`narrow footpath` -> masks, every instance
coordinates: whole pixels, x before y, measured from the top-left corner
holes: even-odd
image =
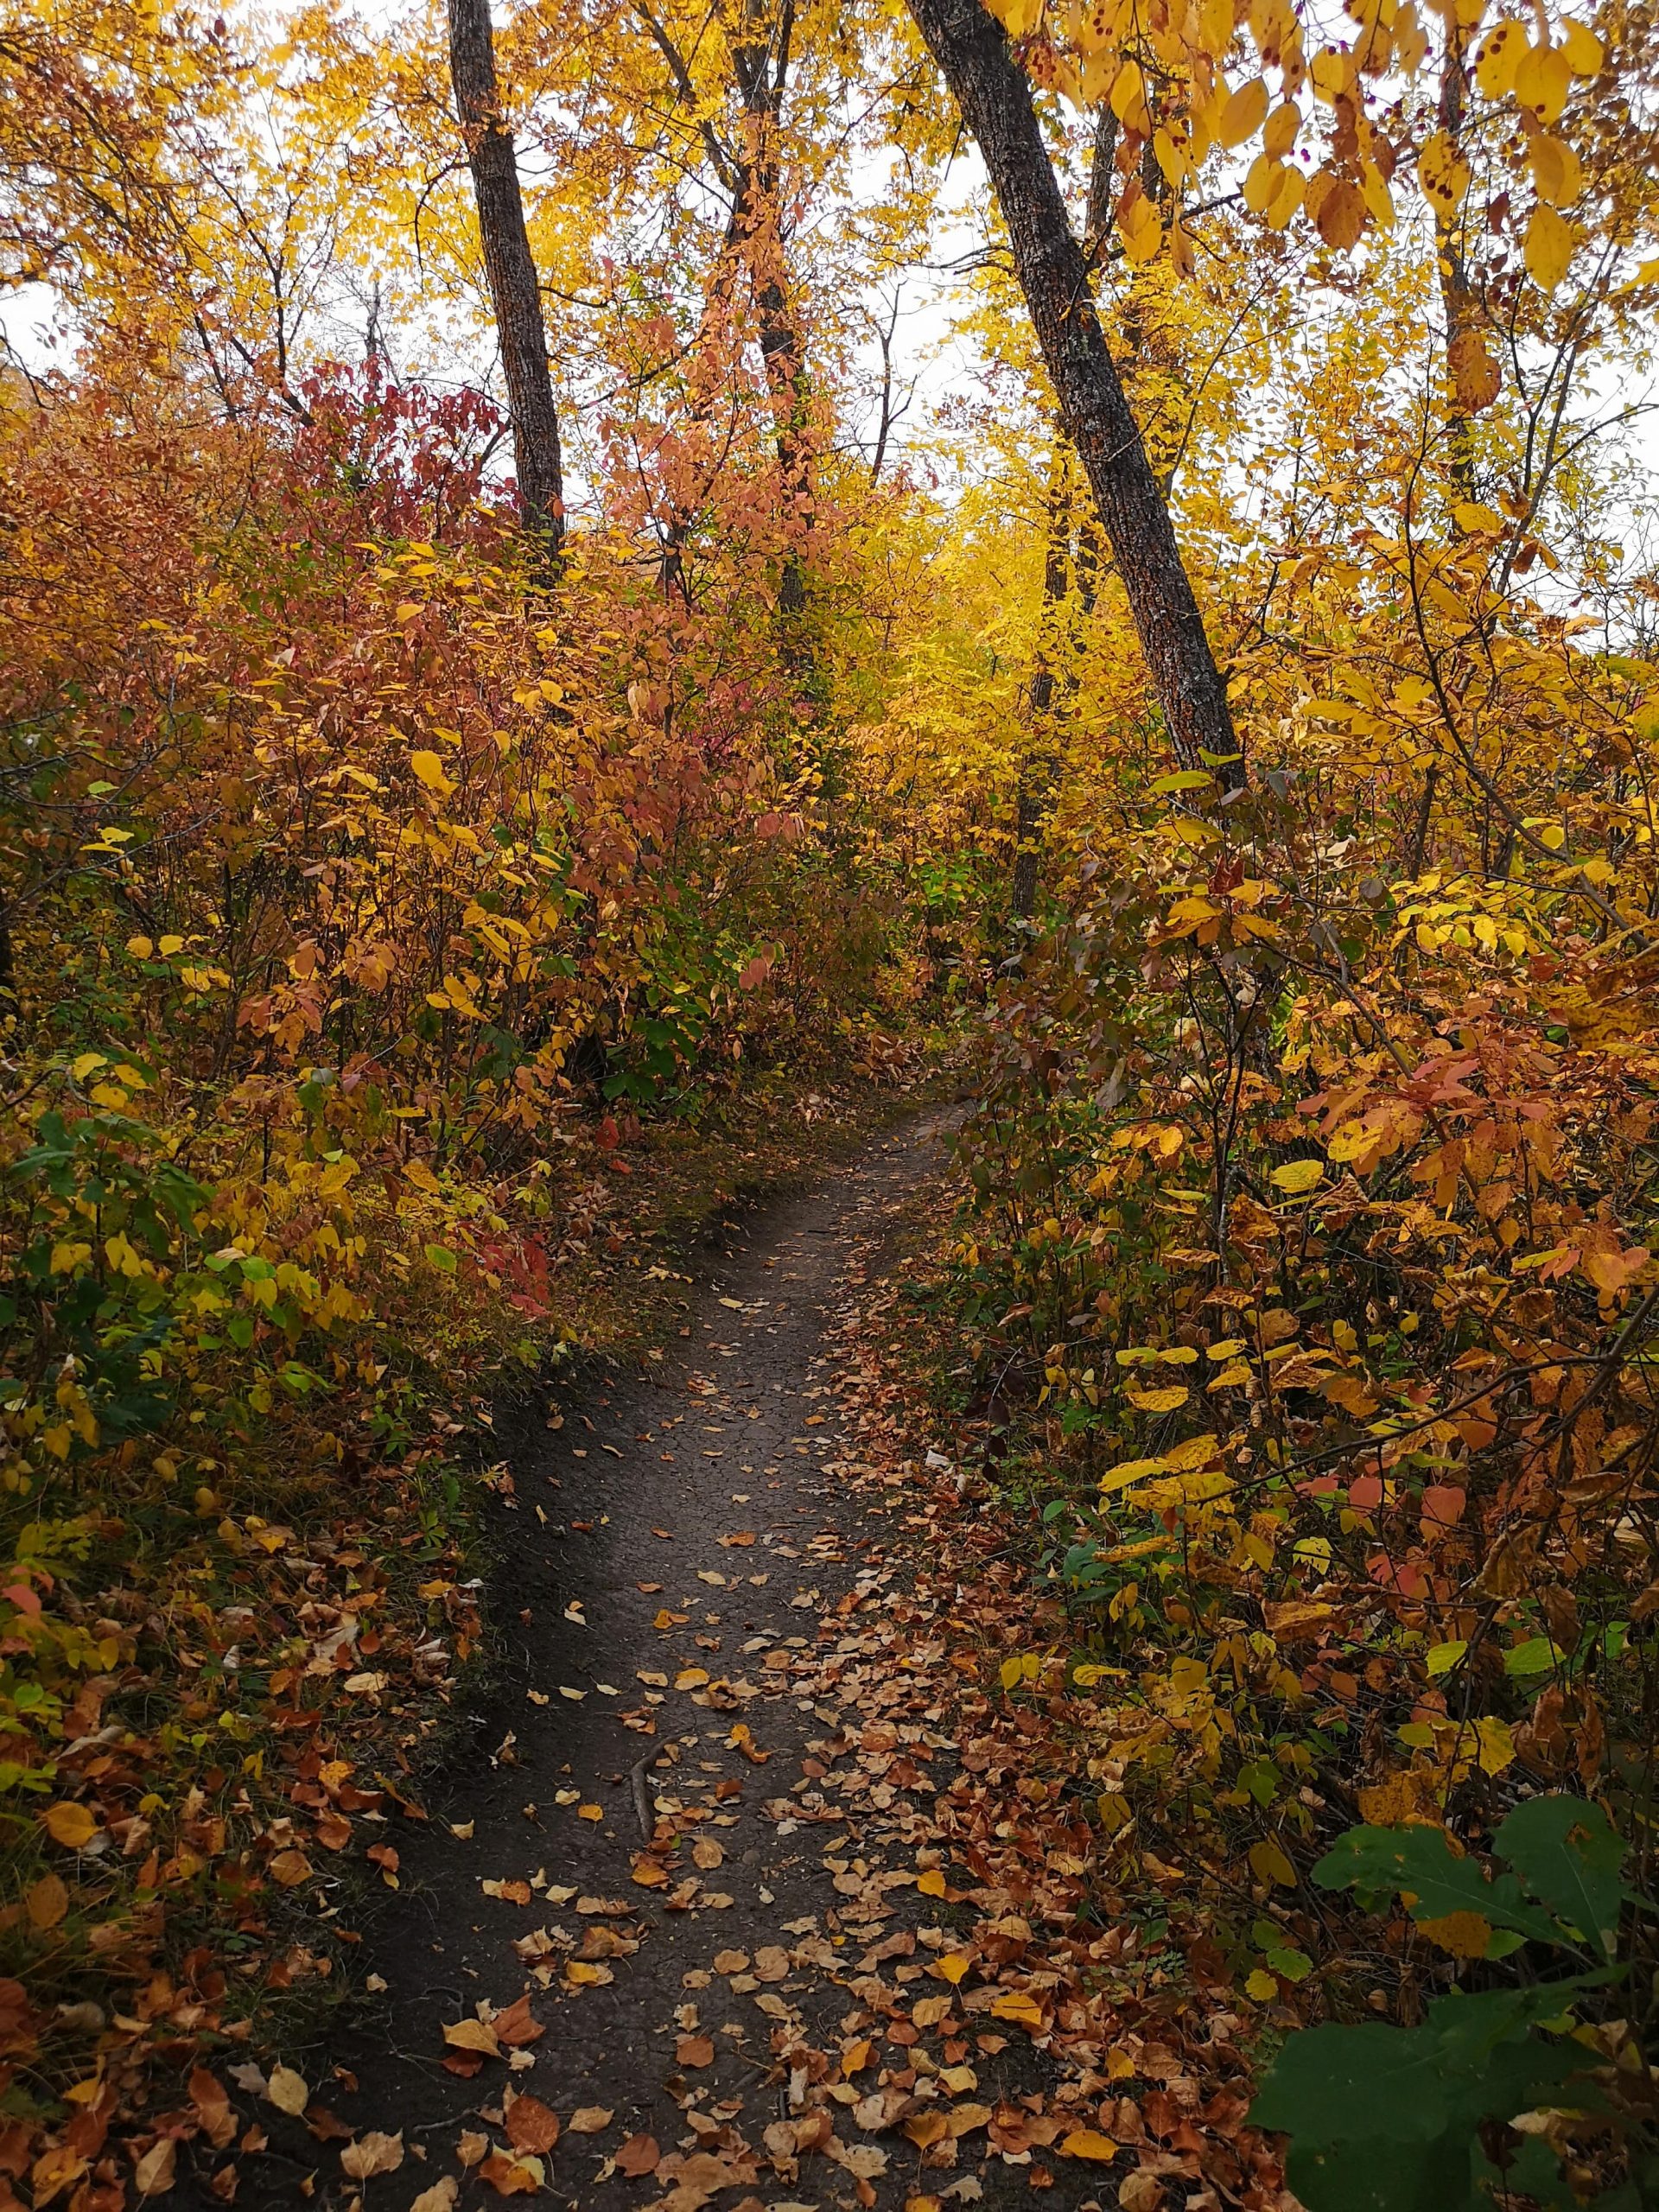
[[[470,1744],[417,1818],[391,1822],[397,1891],[365,1922],[359,1976],[377,1996],[277,2082],[232,2069],[236,2087],[260,2100],[270,2154],[257,2160],[259,2204],[305,2200],[344,2212],[472,2212],[510,2195],[571,2208],[734,2212],[942,2212],[957,2203],[1218,2207],[1212,2176],[1236,2204],[1271,2204],[1235,2148],[1245,2100],[1233,2087],[1201,2094],[1164,2001],[1121,2009],[1135,1936],[1102,1919],[1093,1831],[1036,1719],[995,1695],[995,1645],[1027,1605],[992,1525],[952,1557],[930,1532],[960,1517],[949,1459],[849,1351],[849,1313],[879,1293],[901,1216],[925,1211],[943,1164],[937,1116],[880,1143],[815,1194],[757,1214],[720,1242],[689,1298],[682,1342],[608,1391],[551,1403],[539,1442],[513,1459],[510,1550],[494,1602],[513,1630],[512,1662],[467,1717]],[[1230,2053],[1211,2018],[1204,2070]]]

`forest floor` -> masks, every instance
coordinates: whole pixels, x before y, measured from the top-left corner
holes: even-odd
[[[575,2207],[746,2211],[1044,2201],[1057,2207],[1276,2204],[1274,2162],[1240,2129],[1246,2100],[1224,1993],[1185,1987],[1103,1881],[1071,1756],[1043,1710],[999,1694],[998,1656],[1032,1632],[1030,1581],[986,1489],[890,1356],[920,1319],[895,1296],[902,1255],[940,1217],[944,1116],[933,1111],[873,1144],[855,1166],[717,1235],[677,1339],[578,1395],[558,1391],[512,1455],[493,1608],[511,1643],[418,1817],[396,1821],[396,1885],[360,1923],[357,1982],[368,1993],[282,2069],[231,2069],[238,2103],[257,2112],[241,2198],[437,2212],[520,2193]]]

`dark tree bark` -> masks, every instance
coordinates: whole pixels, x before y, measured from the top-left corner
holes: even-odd
[[[1038,642],[1027,695],[1032,722],[1031,743],[1020,774],[1016,803],[1016,848],[1012,882],[1012,912],[1020,922],[1029,921],[1035,907],[1043,831],[1052,808],[1058,766],[1059,741],[1057,692],[1068,708],[1073,695],[1063,677],[1057,687],[1055,662],[1063,659],[1068,675],[1075,658],[1065,604],[1071,587],[1071,498],[1065,442],[1057,436],[1052,454],[1048,491],[1046,555]]]
[[[1073,233],[1039,127],[1028,81],[1014,60],[1002,29],[977,0],[907,0],[913,17],[984,156],[1010,237],[1018,273],[1066,429],[1084,467],[1123,585],[1173,748],[1185,766],[1198,766],[1200,751],[1224,759],[1239,752],[1223,677],[1215,660],[1169,516],[1097,318],[1083,251]],[[1224,785],[1243,785],[1243,762],[1236,758],[1214,771]]]
[[[1435,209],[1437,272],[1446,325],[1450,394],[1446,414],[1451,480],[1454,499],[1471,501],[1475,496],[1471,421],[1461,391],[1466,370],[1459,365],[1460,351],[1478,331],[1476,304],[1470,282],[1459,209]],[[1460,151],[1465,104],[1469,84],[1464,31],[1454,22],[1449,24],[1439,101],[1439,122],[1455,157]]]
[[[744,112],[744,137],[731,227],[749,260],[763,365],[777,420],[776,445],[782,496],[799,527],[810,527],[813,505],[810,448],[807,439],[808,394],[804,347],[786,286],[779,143],[794,29],[794,0],[783,0],[775,21],[763,0],[746,0],[741,34],[733,41],[733,63]],[[798,546],[785,554],[778,606],[789,627],[785,654],[799,676],[810,673],[813,656],[798,627],[809,600],[806,564]]]
[[[484,259],[507,387],[521,517],[525,528],[543,541],[552,563],[558,561],[565,529],[559,425],[551,385],[539,285],[526,229],[512,133],[500,113],[488,0],[447,0],[451,78],[474,187]]]

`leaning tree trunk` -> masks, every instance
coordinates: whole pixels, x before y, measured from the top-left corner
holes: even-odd
[[[526,229],[512,133],[500,113],[488,0],[447,0],[451,77],[474,187],[485,266],[506,379],[521,516],[525,528],[543,541],[554,564],[559,559],[565,528],[559,428],[550,378],[539,285]]]
[[[1216,663],[1169,516],[1096,313],[1084,255],[1075,238],[1037,118],[1028,80],[1016,65],[1001,28],[977,0],[907,0],[913,17],[983,155],[1010,237],[1020,282],[1064,421],[1088,478],[1120,575],[1174,750],[1185,766],[1198,766],[1200,752],[1211,755],[1221,781],[1236,788],[1244,780],[1224,678]]]

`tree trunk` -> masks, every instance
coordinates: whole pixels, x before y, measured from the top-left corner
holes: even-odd
[[[485,265],[506,380],[521,517],[525,529],[542,539],[554,564],[559,560],[565,529],[560,435],[551,385],[539,284],[526,229],[512,134],[500,113],[488,0],[447,0],[451,78],[474,187]]]
[[[1463,389],[1467,372],[1459,357],[1479,329],[1460,230],[1461,210],[1436,211],[1435,231],[1437,270],[1446,327],[1449,396],[1446,414],[1450,475],[1454,499],[1471,500],[1475,498],[1471,423]],[[1448,25],[1439,104],[1439,122],[1455,157],[1460,151],[1468,82],[1463,30],[1454,22]]]
[[[1122,579],[1173,749],[1184,765],[1195,767],[1207,753],[1222,783],[1240,788],[1244,779],[1223,676],[1217,665],[1168,513],[1096,314],[1084,256],[1073,234],[1040,130],[1028,81],[1015,64],[1001,28],[977,0],[907,0],[912,16],[983,155],[1007,225],[1020,281],[1067,431],[1084,466]]]
[[[1075,663],[1066,602],[1071,586],[1071,480],[1065,439],[1057,435],[1052,453],[1047,497],[1046,545],[1038,637],[1027,695],[1032,722],[1031,743],[1022,769],[1017,793],[1016,844],[1011,899],[1013,914],[1021,922],[1029,921],[1035,907],[1043,831],[1052,808],[1059,764],[1057,690],[1069,706],[1071,695],[1065,680]],[[1057,687],[1055,662],[1063,658],[1066,669]]]
[[[744,112],[745,140],[733,211],[733,229],[749,265],[764,372],[774,412],[780,491],[790,528],[804,531],[811,526],[813,511],[805,352],[787,283],[779,143],[794,29],[794,0],[783,0],[775,22],[763,0],[745,0],[741,35],[733,44],[734,69]],[[816,673],[814,655],[802,623],[809,599],[807,566],[798,543],[785,550],[779,591],[779,611],[784,624],[785,663],[809,686]]]

